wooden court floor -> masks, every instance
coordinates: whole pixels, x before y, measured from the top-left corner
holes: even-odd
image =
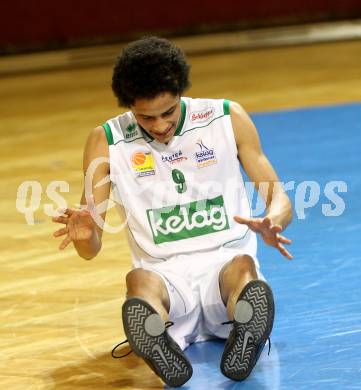
[[[1,303],[0,352],[0,384],[3,389],[104,389],[129,388],[146,389],[163,387],[161,383],[146,365],[133,355],[119,361],[111,359],[109,352],[114,344],[123,339],[123,333],[120,314],[125,291],[124,278],[130,267],[130,257],[122,232],[115,235],[105,233],[102,252],[91,262],[79,259],[72,247],[60,253],[57,248],[59,242],[51,236],[55,226],[45,212],[56,205],[48,196],[52,181],[66,181],[69,185],[69,191],[62,194],[71,207],[79,201],[82,184],[82,149],[89,130],[120,112],[110,89],[112,66],[97,67],[12,76],[0,78],[1,174],[1,222],[0,293]],[[361,101],[361,42],[354,41],[283,48],[264,49],[191,57],[193,86],[187,95],[195,97],[225,97],[239,102],[250,112]],[[37,182],[39,204],[33,204],[34,225],[27,224],[25,215],[16,209],[17,188],[25,181]],[[112,209],[107,222],[115,226],[117,222],[117,214]],[[30,207],[30,200],[23,207]]]

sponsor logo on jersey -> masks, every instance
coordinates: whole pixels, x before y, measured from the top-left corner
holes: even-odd
[[[136,136],[137,134],[136,128],[137,128],[136,124],[134,123],[130,123],[126,128],[126,132],[125,137],[126,139],[130,139]]]
[[[162,162],[167,162],[171,164],[174,164],[179,163],[188,159],[187,157],[183,156],[183,154],[181,150],[179,150],[179,151],[170,155],[162,155]]]
[[[154,162],[153,156],[151,152],[145,151],[137,151],[133,153],[131,157],[131,161],[132,167],[137,176],[140,177],[146,176],[155,175]]]
[[[209,234],[229,229],[229,224],[228,219],[224,205],[224,200],[222,195],[211,199],[207,199],[198,201],[194,201],[186,204],[172,206],[156,209],[148,209],[147,212],[148,221],[152,232],[154,243],[158,244],[175,241]]]
[[[202,123],[207,121],[213,117],[215,112],[214,107],[210,107],[208,108],[203,110],[191,112],[190,119],[192,123]]]
[[[214,149],[209,147],[205,146],[202,140],[199,140],[199,142],[197,142],[197,147],[198,145],[199,149],[195,154],[195,159],[197,163],[197,167],[199,168],[203,168],[213,164],[217,163],[216,155]]]

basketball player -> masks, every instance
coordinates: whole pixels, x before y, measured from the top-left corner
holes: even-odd
[[[194,99],[182,96],[189,86],[189,67],[182,51],[166,40],[150,37],[130,43],[118,58],[114,69],[112,87],[120,105],[129,108],[128,112],[111,119],[91,132],[86,143],[84,155],[84,174],[95,161],[90,188],[85,188],[81,201],[82,209],[66,209],[63,216],[56,217],[53,221],[65,224],[54,236],[66,236],[60,245],[62,250],[72,241],[80,257],[87,259],[95,258],[101,247],[102,229],[106,211],[98,209],[109,199],[110,188],[125,213],[128,239],[132,255],[133,268],[126,276],[127,296],[122,309],[124,330],[131,347],[169,386],[181,386],[192,376],[192,367],[184,351],[189,344],[217,337],[227,339],[220,365],[222,373],[233,380],[243,380],[250,374],[272,330],[274,311],[272,291],[261,274],[257,257],[256,233],[288,259],[293,258],[283,244],[291,244],[281,233],[291,221],[292,214],[290,201],[280,185],[278,177],[262,150],[256,129],[248,115],[237,103],[222,99]],[[266,202],[265,217],[252,218],[240,165]],[[101,180],[107,184],[96,186]]]

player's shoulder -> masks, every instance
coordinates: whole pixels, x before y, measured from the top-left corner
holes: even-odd
[[[232,124],[233,131],[237,146],[243,145],[252,146],[258,146],[258,132],[250,116],[244,108],[238,102],[232,101],[230,104],[230,112]]]
[[[124,143],[127,144],[142,138],[144,137],[143,133],[135,118],[133,113],[131,111],[127,111],[119,115],[106,121],[103,126],[106,133],[107,139],[109,145],[116,145],[120,143]]]
[[[182,97],[182,101],[188,105],[186,106],[197,106],[202,107],[223,105],[224,101],[227,101],[227,99],[217,98],[195,97],[197,98],[189,97]]]
[[[231,116],[235,116],[242,117],[246,115],[247,115],[246,111],[242,105],[235,101],[231,101],[233,100],[229,101],[229,108]]]
[[[99,125],[91,130],[89,136],[99,138],[97,139],[106,138],[105,135],[105,131],[103,126]]]
[[[194,112],[194,115],[189,115],[192,119],[205,116],[211,117],[214,113],[226,115],[231,115],[232,119],[237,120],[248,120],[249,116],[247,112],[243,106],[239,103],[235,101],[225,98],[188,98],[183,97],[182,99],[186,102],[188,107]],[[200,112],[204,110],[206,111],[206,113]]]
[[[182,98],[182,101],[186,104],[188,125],[191,126],[196,126],[200,124],[205,125],[212,122],[217,119],[229,114],[229,100],[225,99],[215,98],[190,98]]]
[[[182,101],[188,106],[192,108],[195,107],[205,108],[215,106],[213,107],[218,107],[223,110],[225,114],[229,114],[229,110],[230,111],[236,114],[241,114],[246,112],[244,108],[238,102],[225,98],[202,98],[182,97]]]
[[[106,134],[105,129],[101,126],[97,126],[89,132],[85,148],[85,153],[92,156],[106,156],[109,154],[108,143]]]
[[[232,124],[235,131],[238,128],[239,131],[246,131],[250,129],[254,132],[254,125],[252,120],[247,112],[244,107],[237,102],[234,101],[230,101],[229,108]]]
[[[107,145],[107,139],[105,130],[103,126],[97,126],[90,131],[88,137],[88,142],[104,144]]]

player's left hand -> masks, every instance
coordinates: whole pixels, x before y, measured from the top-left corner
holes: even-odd
[[[271,218],[267,217],[261,218],[246,218],[235,216],[234,219],[238,223],[247,225],[250,229],[256,233],[260,234],[265,243],[279,250],[281,254],[290,260],[294,258],[289,251],[284,247],[284,244],[291,245],[291,240],[287,238],[280,234],[283,230],[281,226],[277,224],[273,224]]]

